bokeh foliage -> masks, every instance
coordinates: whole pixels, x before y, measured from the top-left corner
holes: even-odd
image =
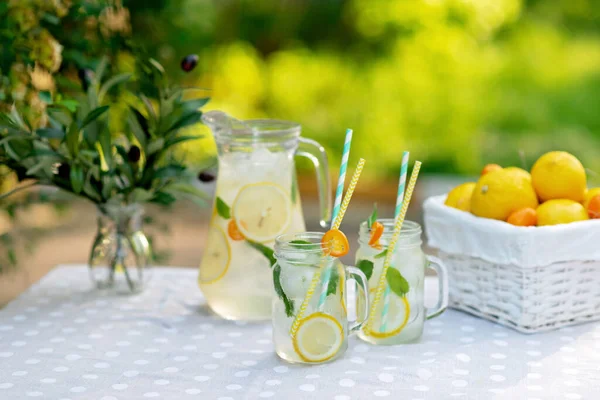
[[[529,164],[543,151],[560,148],[574,152],[591,169],[600,170],[600,159],[594,155],[600,144],[600,3],[593,0],[422,0],[234,1],[176,0],[159,2],[150,9],[140,0],[126,2],[132,11],[133,35],[145,35],[160,60],[175,70],[181,54],[197,51],[201,56],[202,79],[191,84],[212,89],[210,108],[219,108],[241,118],[273,117],[297,120],[303,124],[304,134],[325,143],[334,159],[340,153],[344,129],[351,126],[355,131],[353,154],[369,159],[368,175],[396,176],[402,150],[409,148],[429,172],[475,173],[487,162],[521,165],[520,150]],[[209,141],[190,145],[191,155],[214,149]]]

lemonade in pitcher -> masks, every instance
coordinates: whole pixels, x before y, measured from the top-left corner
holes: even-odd
[[[221,112],[213,111],[205,114],[202,121],[213,130],[219,153],[219,169],[213,213],[209,226],[207,246],[200,266],[199,277],[200,287],[212,310],[226,319],[258,320],[269,319],[271,312],[273,250],[275,239],[280,234],[303,231],[305,227],[297,184],[294,158],[295,154],[308,156],[317,168],[321,198],[322,224],[326,224],[329,218],[330,196],[326,156],[323,148],[315,142],[300,137],[300,125],[291,122],[272,120],[258,120],[238,121]]]

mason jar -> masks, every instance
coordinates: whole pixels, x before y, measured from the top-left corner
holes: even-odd
[[[362,272],[354,267],[344,266],[340,260],[329,255],[330,251],[329,244],[322,243],[323,233],[313,232],[280,235],[275,241],[275,257],[277,261],[273,268],[274,293],[272,305],[273,338],[277,355],[288,362],[297,363],[319,364],[333,360],[344,354],[348,345],[348,335],[360,329],[368,314],[368,308],[366,278]],[[346,283],[348,279],[354,280],[362,290],[357,293],[363,303],[362,318],[355,321],[348,321]]]
[[[363,327],[358,337],[370,343],[391,345],[418,341],[422,335],[425,320],[438,316],[446,309],[448,302],[448,289],[446,268],[439,259],[423,254],[421,237],[422,231],[420,224],[410,221],[405,221],[391,258],[384,288],[376,302],[377,290],[394,227],[394,219],[378,219],[385,229],[378,242],[370,245],[371,231],[366,222],[361,223],[359,231],[359,247],[356,253],[356,266],[368,277],[369,293],[371,307],[369,321]],[[437,305],[430,309],[424,306],[424,279],[427,268],[435,269],[439,280]],[[357,304],[357,311],[362,310],[362,304]]]

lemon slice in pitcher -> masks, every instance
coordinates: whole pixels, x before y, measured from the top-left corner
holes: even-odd
[[[344,338],[344,333],[342,327],[338,321],[330,315],[320,312],[316,312],[303,319],[300,323],[296,334],[293,338],[293,345],[296,352],[305,362],[312,362],[316,363],[328,361],[336,355],[342,346]]]
[[[199,272],[199,280],[201,284],[209,284],[217,282],[219,280],[226,274],[229,267],[231,256],[230,246],[227,240],[225,233],[222,228],[216,225],[211,225],[209,229],[207,246],[208,252],[203,257]]]
[[[245,238],[249,239],[256,242],[267,242],[272,240],[277,236],[285,231],[290,222],[291,216],[291,203],[289,198],[285,191],[279,186],[275,184],[263,182],[261,183],[250,184],[242,187],[235,200],[232,207],[233,216],[239,230]]]
[[[390,292],[389,299],[389,309],[385,318],[382,317],[384,305],[384,297],[383,294],[375,310],[371,309],[373,319],[369,331],[366,331],[366,334],[375,338],[388,338],[396,335],[402,331],[409,321],[410,313],[410,305],[406,296],[400,297]],[[384,323],[385,319],[385,328],[382,332],[382,326]]]

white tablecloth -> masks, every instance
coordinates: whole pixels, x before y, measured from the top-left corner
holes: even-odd
[[[528,336],[455,311],[449,311],[439,318],[428,323],[422,343],[393,347],[376,347],[352,338],[349,350],[343,358],[333,363],[317,366],[290,365],[278,359],[273,351],[270,323],[237,323],[221,320],[210,313],[196,284],[196,270],[171,268],[155,269],[152,284],[144,293],[133,296],[111,295],[91,289],[86,268],[63,267],[55,270],[0,312],[0,399],[92,399],[113,400],[154,398],[159,399],[330,399],[335,400],[384,398],[395,399],[483,399],[487,400],[582,399],[600,399],[600,324],[589,324],[549,333]]]

